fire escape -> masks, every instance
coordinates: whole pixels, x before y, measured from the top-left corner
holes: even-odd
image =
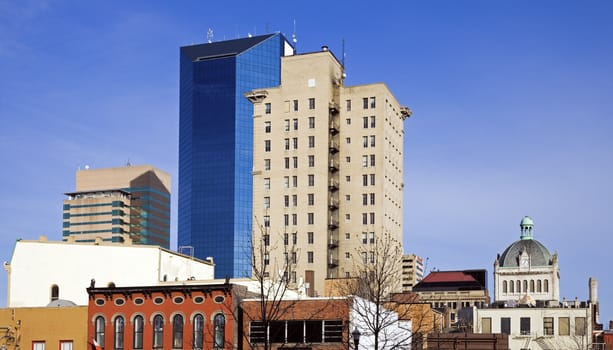
[[[339,240],[339,151],[339,133],[340,121],[339,112],[340,90],[340,81],[335,81],[333,85],[333,97],[329,104],[329,150],[328,157],[329,169],[328,202],[328,265],[328,278],[334,278],[338,277],[339,254],[338,250]]]

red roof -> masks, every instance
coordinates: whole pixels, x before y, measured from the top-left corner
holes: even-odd
[[[425,283],[437,283],[460,282],[477,282],[474,277],[461,271],[439,271],[437,272],[432,272],[421,281]]]

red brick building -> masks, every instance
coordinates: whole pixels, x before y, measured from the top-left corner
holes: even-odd
[[[236,293],[241,287],[227,283],[222,284],[204,284],[168,285],[141,287],[113,287],[101,288],[91,287],[87,289],[89,295],[88,314],[88,344],[96,342],[105,350],[139,349],[232,349],[234,344],[238,344],[234,316]]]

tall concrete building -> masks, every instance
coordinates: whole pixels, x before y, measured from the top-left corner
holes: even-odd
[[[424,263],[422,257],[418,256],[415,254],[406,254],[402,256],[402,292],[408,292],[412,291],[413,286],[422,280],[424,275]]]
[[[269,247],[263,260],[269,264],[271,273],[275,273],[286,260],[296,266],[286,278],[296,283],[304,282],[308,287],[309,294],[324,294],[324,279],[353,276],[354,259],[373,260],[375,240],[383,234],[389,235],[398,242],[402,242],[403,141],[404,121],[410,114],[409,109],[401,105],[383,83],[345,87],[343,66],[327,48],[323,46],[322,51],[283,57],[281,61],[281,84],[252,90],[246,96],[253,104],[254,145],[253,160],[253,204],[254,226],[254,242],[264,242]]]
[[[68,193],[63,206],[63,241],[93,242],[98,238],[110,242],[121,242],[129,239],[136,244],[158,245],[169,249],[170,241],[170,174],[149,165],[110,168],[78,170],[76,174],[76,191]]]
[[[195,256],[201,258],[213,257],[216,264],[216,278],[249,276],[251,272],[251,251],[250,244],[252,232],[252,178],[253,132],[252,107],[242,94],[257,87],[278,85],[280,81],[280,58],[293,53],[293,48],[281,33],[182,47],[180,51],[180,112],[178,245],[193,247]]]

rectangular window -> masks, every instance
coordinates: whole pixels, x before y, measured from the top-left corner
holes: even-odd
[[[348,193],[346,196],[345,194],[346,201],[350,201],[351,199],[351,197]]]
[[[266,234],[267,235],[263,235],[263,240],[264,246],[269,246],[270,244],[270,235]]]
[[[375,147],[375,135],[371,135],[370,138],[370,145],[371,147]]]
[[[270,197],[264,197],[264,208],[270,208]]]
[[[349,175],[344,176],[346,177],[346,182],[350,182],[351,180],[351,176]]]
[[[368,128],[369,122],[369,121],[368,117],[363,117],[363,128]]]
[[[368,205],[368,194],[362,194],[363,204],[364,205]]]
[[[370,185],[373,186],[375,185],[375,174],[370,174]]]
[[[370,244],[374,244],[375,242],[374,232],[369,232],[369,242]]]
[[[298,119],[294,118],[293,121],[293,128],[294,130],[298,130]]]
[[[310,117],[308,118],[309,128],[313,129],[314,127],[315,129],[315,117]]]
[[[586,321],[585,323],[586,318],[584,317],[575,317],[575,335],[578,336],[582,336],[586,335]]]
[[[375,214],[376,213],[372,212],[370,214],[370,224],[373,225],[375,224]]]
[[[270,170],[270,159],[264,159],[264,169],[266,170]]]
[[[297,232],[293,232],[292,235],[292,244],[295,245],[297,244]]]
[[[46,343],[44,342],[46,341],[33,341],[32,344],[32,349],[35,350],[45,350]]]
[[[346,138],[346,143],[349,144],[351,143],[351,138],[349,137]]]
[[[289,214],[284,214],[284,226],[288,226],[289,224]]]
[[[289,138],[285,138],[284,141],[284,149],[286,150],[290,150],[290,140]]]
[[[368,260],[367,259],[367,252],[361,252],[362,263],[365,264],[367,264]]]
[[[570,317],[560,317],[558,318],[559,326],[559,335],[564,336],[566,336],[570,335],[569,318]]]
[[[347,125],[351,125],[351,119],[350,118],[346,118],[346,123]]]
[[[511,327],[510,318],[508,317],[502,317],[501,320],[501,333],[503,334],[507,334],[507,335],[511,334]]]
[[[307,204],[310,206],[314,205],[314,195],[313,193],[309,193],[308,195],[307,193]]]
[[[367,225],[368,223],[368,214],[366,213],[362,213],[362,221],[363,225]]]
[[[314,176],[313,174],[309,174],[308,177],[308,186],[310,187],[314,186]]]
[[[370,205],[375,205],[375,193],[370,193]]]
[[[307,252],[307,263],[313,263],[314,261],[313,257],[313,253],[314,252],[311,251]]]
[[[367,244],[368,240],[367,232],[362,232],[362,244]]]
[[[264,189],[266,190],[270,190],[270,178],[264,178]]]
[[[289,188],[289,176],[284,176],[284,188]]]
[[[269,215],[265,215],[264,218],[264,227],[270,227],[270,217]]]
[[[363,179],[363,186],[368,186],[368,175],[362,175]]]
[[[351,238],[351,234],[348,232],[346,233],[345,234],[345,239],[348,240]]]
[[[309,167],[313,167],[315,166],[314,155],[309,155],[308,158],[308,165]]]
[[[289,169],[290,167],[290,159],[289,157],[285,157],[284,160],[284,167],[285,169]]]
[[[376,155],[372,154],[370,156],[370,166],[373,167],[375,166],[375,156]]]
[[[314,242],[314,233],[312,232],[307,232],[307,243],[309,244],[313,244]]]
[[[346,162],[349,163],[351,162],[351,160],[350,156],[346,156]]]
[[[543,325],[544,335],[553,335],[554,333],[554,322],[553,317],[544,317],[543,320]]]
[[[292,204],[295,208],[298,204],[296,203],[298,202],[297,197],[297,195],[295,194],[293,195],[292,196]]]
[[[265,152],[270,152],[271,150],[271,141],[269,140],[265,140]]]
[[[347,252],[345,253],[345,257],[347,260],[351,258],[351,253]]]
[[[369,161],[368,155],[363,155],[362,158],[362,167],[368,167],[368,159]]]
[[[289,195],[284,195],[284,206],[285,208],[289,207]]]
[[[264,262],[265,265],[269,265],[269,253],[264,253],[264,258],[263,256]]]
[[[286,247],[289,243],[289,237],[288,233],[284,233],[284,244]]]
[[[363,136],[363,147],[366,148],[367,148],[369,144],[369,140],[368,136]]]
[[[307,224],[312,225],[314,224],[314,213],[307,213]]]
[[[369,253],[370,257],[370,263],[374,263],[375,261],[375,255],[374,251],[372,251]]]
[[[271,114],[271,103],[265,103],[265,114]]]
[[[61,341],[60,342],[60,350],[73,350],[73,341],[63,340]],[[121,348],[123,348],[123,343],[122,346]]]
[[[292,157],[293,159],[293,168],[298,168],[298,157]]]
[[[284,131],[290,131],[290,121],[289,119],[285,119],[284,122]]]
[[[297,262],[297,254],[294,250],[292,253],[291,251],[291,262],[292,264],[296,264]]]
[[[482,318],[482,331],[481,333],[487,334],[491,334],[491,325],[492,319],[488,317],[486,318]]]
[[[351,111],[351,100],[346,100],[346,111],[349,111],[347,112]]]
[[[371,128],[375,128],[376,124],[375,120],[375,116],[371,116],[370,119],[370,126]]]
[[[309,98],[309,109],[311,110],[315,109],[315,98]]]
[[[298,100],[293,100],[293,111],[298,111]]]
[[[366,97],[364,98],[363,99],[363,109],[368,109],[369,104],[368,102],[368,98]]]
[[[271,121],[265,121],[265,133],[270,133],[271,131]]]
[[[293,213],[295,214],[292,214],[292,225],[296,226],[297,224],[297,214]]]
[[[293,187],[297,187],[298,185],[298,177],[296,176],[292,176],[292,183]]]
[[[376,98],[374,97],[370,97],[370,108],[372,109],[376,108]]]
[[[530,322],[530,318],[528,317],[521,317],[520,320],[520,334],[523,335],[529,335],[531,331]]]
[[[314,148],[315,146],[315,136],[309,136],[308,139],[308,147],[310,148]]]

